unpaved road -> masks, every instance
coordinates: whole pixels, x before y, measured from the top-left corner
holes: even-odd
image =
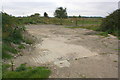
[[[23,56],[20,56],[15,59],[14,60],[16,66],[20,65],[22,63],[27,63],[27,65],[34,66],[48,66],[52,71],[50,78],[117,78],[118,76],[118,50],[117,52],[118,45],[117,41],[118,42],[117,38],[113,37],[114,36],[106,37],[98,36],[96,32],[90,30],[77,28],[75,29],[64,28],[64,26],[52,25],[28,25],[30,26],[26,26],[29,33],[36,37],[38,42],[33,46],[34,48],[27,50],[25,50]]]

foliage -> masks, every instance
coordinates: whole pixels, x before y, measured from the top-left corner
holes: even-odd
[[[27,70],[26,64],[22,64],[18,67],[17,67],[15,71],[17,71],[18,72]]]
[[[20,24],[16,22],[18,20],[16,18],[5,13],[2,13],[2,20],[3,18],[2,23],[2,57],[5,58],[11,58],[12,56],[8,53],[17,53],[17,50],[10,44],[14,43],[17,44],[21,42],[22,40],[22,34],[21,34],[23,30],[21,27],[16,27]]]
[[[26,65],[25,64],[21,64],[20,67],[16,68],[16,70],[14,71],[10,71],[6,70],[3,74],[3,78],[48,78],[51,72],[50,70],[44,67],[26,67]]]
[[[67,16],[66,7],[65,9],[62,7],[60,7],[56,9],[54,13],[54,16],[58,18],[67,18]]]
[[[22,39],[22,33],[24,29],[24,27],[18,27],[19,23],[17,23],[17,19],[16,18],[5,13],[2,13],[2,20],[3,18],[2,23],[2,29],[3,37],[2,35],[3,42],[10,42],[8,43],[12,42],[16,44],[18,44],[22,41],[23,37]]]
[[[38,13],[36,13],[30,16],[31,17],[40,17],[40,14]]]
[[[2,50],[2,55],[3,59],[8,59],[12,58],[12,53],[15,54],[16,54],[20,51],[18,51],[16,46],[14,46],[16,45],[20,46],[17,48],[22,49],[25,47],[21,45],[22,42],[26,42],[26,43],[31,44],[33,43],[33,40],[29,40],[28,38],[27,41],[25,41],[26,38],[23,37],[23,33],[24,33],[26,28],[23,26],[24,24],[22,19],[25,19],[23,18],[19,18],[9,15],[6,13],[2,13],[2,20],[3,18],[2,23],[2,47],[3,45]],[[35,14],[36,16],[39,14]],[[16,44],[14,45],[12,44]]]
[[[103,36],[108,37],[108,33],[106,32],[101,32],[97,35],[99,35]]]
[[[22,41],[25,42],[27,44],[33,44],[34,42],[34,40],[32,39],[27,39],[27,38]]]
[[[13,56],[10,54],[6,53],[2,53],[2,58],[5,59],[11,59]]]
[[[120,35],[120,28],[118,28],[120,24],[119,21],[120,23],[120,9],[117,9],[117,10],[110,14],[111,15],[106,16],[106,18],[104,18],[100,27],[100,30],[108,33],[111,34],[115,35],[119,37]]]
[[[3,73],[9,70],[7,69],[11,66],[8,64],[2,64],[2,71]]]
[[[44,13],[44,17],[48,17],[48,15],[45,11]]]
[[[22,44],[21,44],[17,47],[20,49],[25,49],[25,46]]]
[[[25,27],[23,25],[26,23],[37,23],[39,22],[38,18],[39,14],[35,14],[34,16],[30,17],[14,17],[9,15],[5,13],[2,13],[3,20],[2,25],[3,23],[2,28],[3,29],[2,32],[3,36],[2,37],[2,58],[4,59],[8,59],[12,58],[14,54],[18,53],[18,47],[19,49],[23,49],[25,48],[24,45],[20,44],[24,42],[27,44],[31,44],[35,41],[33,39],[25,38],[24,38],[23,34],[25,31]],[[49,69],[42,67],[26,67],[26,65],[24,64],[22,64],[18,67],[17,67],[15,71],[10,71],[10,65],[4,64],[3,65],[3,78],[48,78],[51,72]],[[30,22],[29,20],[30,18]]]
[[[6,43],[6,45],[5,43],[2,47],[3,52],[10,52],[16,54],[18,51],[14,48],[11,47],[11,45]]]

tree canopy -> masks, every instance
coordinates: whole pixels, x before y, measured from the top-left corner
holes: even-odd
[[[45,11],[44,13],[44,17],[48,17],[48,15]]]
[[[107,17],[103,19],[103,21],[101,25],[101,30],[103,31],[107,31],[108,33],[120,36],[120,28],[118,28],[120,24],[119,21],[120,23],[120,9],[117,9],[117,10],[107,16],[105,16]]]
[[[56,9],[54,13],[54,16],[58,18],[67,18],[67,13],[66,8],[60,7]]]
[[[40,17],[40,14],[38,13],[34,13],[36,14],[31,15],[31,17]]]

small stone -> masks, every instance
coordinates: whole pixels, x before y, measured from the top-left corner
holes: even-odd
[[[70,65],[70,63],[66,60],[61,60],[63,61],[58,61],[54,62],[55,65],[62,68],[63,67],[69,67]]]
[[[82,57],[85,58],[87,58],[87,56]]]
[[[62,64],[61,62],[60,64]]]
[[[56,70],[56,68],[53,69]]]
[[[70,59],[67,59],[67,61],[70,61]]]
[[[75,60],[78,60],[76,57]]]
[[[17,56],[14,56],[15,59]]]

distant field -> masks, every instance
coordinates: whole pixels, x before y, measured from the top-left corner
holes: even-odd
[[[58,25],[62,23],[62,25],[72,25],[70,26],[74,25],[78,25],[76,26],[83,25],[81,26],[92,25],[100,25],[102,21],[102,18],[72,18],[62,19],[62,20],[58,18],[50,18],[38,17],[40,18],[36,17],[37,18],[33,17],[34,18],[30,17],[24,17],[26,18],[22,18],[23,23],[30,24],[57,24]]]
[[[75,24],[80,25],[100,25],[102,21],[102,18],[70,18],[59,20],[61,19],[55,18],[42,18],[42,21],[44,21],[44,23],[49,24],[58,24],[62,23],[64,25],[77,25]]]
[[[26,18],[22,18],[24,23],[29,24],[51,24],[60,25],[61,24],[65,26],[65,28],[83,28],[97,31],[98,30],[100,29],[100,24],[101,26],[102,20],[104,18],[68,18],[64,19],[56,18],[52,18],[38,17],[40,18],[36,17],[24,17]]]

